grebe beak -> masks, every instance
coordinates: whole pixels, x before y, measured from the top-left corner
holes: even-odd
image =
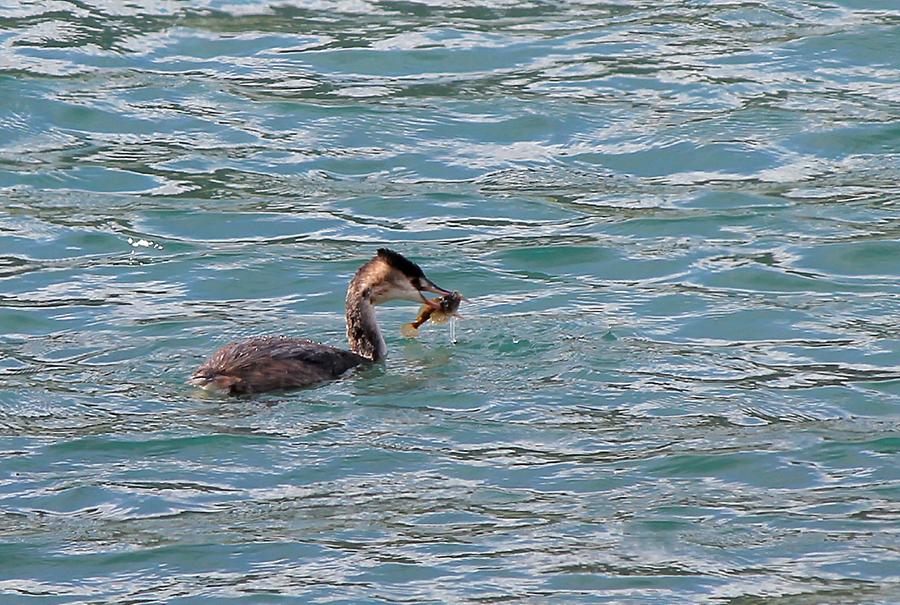
[[[441,288],[426,278],[422,277],[419,280],[418,290],[424,304],[436,310],[441,310],[441,306],[439,302],[432,301],[426,298],[423,292],[429,292],[445,296],[453,293],[449,291]]]
[[[429,292],[445,296],[453,293],[438,286],[426,278],[420,278],[418,290],[421,292]]]
[[[439,311],[441,310],[441,306],[440,302],[437,302],[426,298],[422,292],[419,292],[420,296],[424,304],[434,310]]]

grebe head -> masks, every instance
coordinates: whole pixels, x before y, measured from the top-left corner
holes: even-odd
[[[452,293],[438,286],[428,279],[420,267],[400,254],[386,248],[378,249],[376,256],[359,271],[358,278],[364,279],[369,289],[369,298],[374,306],[392,300],[406,300],[440,308],[438,304],[427,299],[423,293],[428,292],[444,295]]]

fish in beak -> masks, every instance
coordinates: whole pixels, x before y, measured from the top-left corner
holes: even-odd
[[[419,294],[422,299],[423,303],[436,310],[441,310],[442,308],[440,300],[431,300],[425,297],[424,292],[428,292],[438,294],[442,296],[452,296],[453,292],[449,291],[438,286],[425,277],[423,277],[418,280],[418,286]]]
[[[401,334],[408,338],[415,338],[418,333],[418,328],[429,320],[439,324],[445,323],[453,317],[463,318],[458,312],[458,308],[463,298],[458,292],[451,292],[440,297],[429,300],[425,298],[421,291],[418,292],[425,304],[421,307],[417,316],[413,322],[405,324],[401,327]],[[438,289],[438,291],[443,291],[443,289]]]

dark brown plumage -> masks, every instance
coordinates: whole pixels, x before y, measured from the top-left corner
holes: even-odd
[[[274,336],[264,336],[226,345],[196,370],[189,382],[198,386],[209,386],[216,390],[232,394],[241,394],[302,387],[339,377],[348,370],[363,363],[371,361],[355,353],[306,340]]]
[[[411,278],[421,278],[425,277],[423,271],[420,266],[398,253],[386,248],[377,249],[377,258],[383,259],[391,266]]]

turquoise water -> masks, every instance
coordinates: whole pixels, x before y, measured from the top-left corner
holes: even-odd
[[[126,3],[61,1],[0,3],[0,603],[596,603],[778,605],[900,602],[900,5],[884,0],[653,3],[316,1],[279,4],[163,1]],[[446,326],[425,326],[418,341],[404,341],[398,330],[417,310],[403,302],[380,309],[390,353],[387,364],[314,389],[241,399],[211,398],[183,383],[207,354],[232,339],[275,332],[343,345],[343,295],[354,269],[386,243],[420,262],[434,281],[469,296],[452,346]]]

